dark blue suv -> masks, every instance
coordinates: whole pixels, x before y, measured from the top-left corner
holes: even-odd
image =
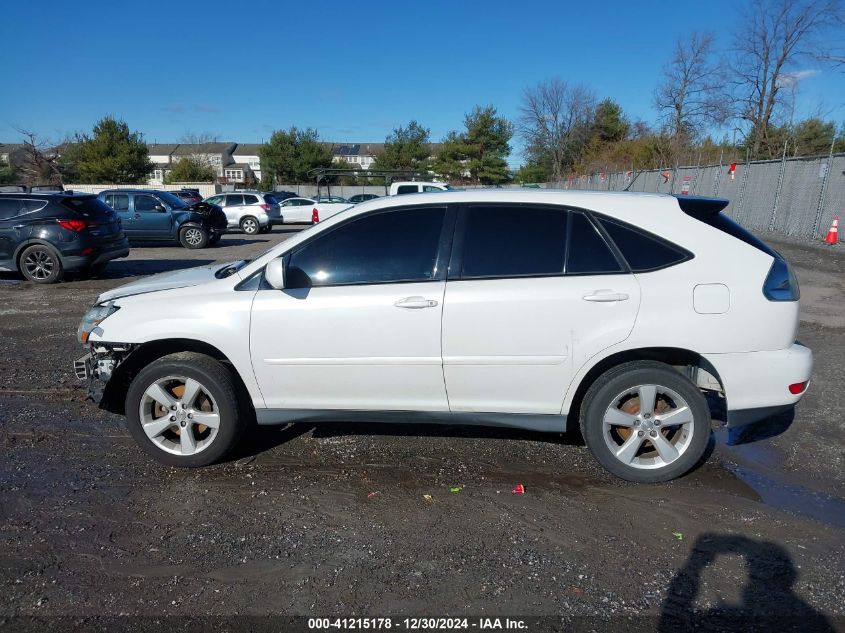
[[[201,203],[190,205],[167,191],[136,189],[114,189],[101,192],[98,197],[116,212],[122,221],[124,232],[131,241],[178,241],[187,249],[200,249],[217,243],[226,230],[227,224],[225,214],[218,206]]]
[[[93,275],[102,273],[109,261],[129,255],[129,244],[115,213],[93,195],[73,195],[69,193],[0,193],[0,271],[19,271],[29,280],[38,283],[53,283],[61,280],[65,272],[78,272]]]

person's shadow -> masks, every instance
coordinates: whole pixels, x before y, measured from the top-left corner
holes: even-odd
[[[835,632],[834,628],[825,616],[804,601],[793,592],[793,586],[798,574],[786,550],[775,543],[760,541],[741,536],[709,533],[701,535],[696,541],[689,559],[671,581],[662,609],[658,629],[662,633],[686,631],[752,632],[756,631]],[[734,555],[744,558],[748,575],[743,586],[741,604],[723,604],[708,608],[697,608],[695,602],[700,588],[702,572],[721,555]]]

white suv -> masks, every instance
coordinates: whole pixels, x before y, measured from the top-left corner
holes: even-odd
[[[487,190],[382,198],[360,204],[290,238],[256,259],[154,276],[104,293],[84,318],[78,336],[91,350],[75,366],[101,407],[126,415],[131,433],[146,451],[165,464],[200,467],[226,456],[252,418],[262,425],[326,420],[466,423],[558,432],[580,429],[593,456],[610,471],[631,481],[656,482],[683,475],[701,459],[711,434],[710,399],[732,426],[756,421],[797,403],[811,375],[812,352],[795,341],[799,315],[797,283],[784,259],[721,213],[727,201],[649,194]]]
[[[217,205],[222,207],[227,219],[228,227],[232,229],[239,229],[250,235],[272,231],[273,223],[281,223],[280,205],[271,194],[265,194],[255,191],[240,191],[228,193],[218,194],[207,199],[206,202]]]

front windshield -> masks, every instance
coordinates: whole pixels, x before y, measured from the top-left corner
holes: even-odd
[[[188,208],[188,205],[180,198],[170,193],[166,192],[159,192],[158,195],[159,198],[173,208],[179,208],[181,209]]]

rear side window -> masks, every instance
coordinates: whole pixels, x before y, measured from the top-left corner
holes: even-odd
[[[25,212],[23,208],[23,200],[17,199],[0,198],[0,220],[9,219],[20,215]]]
[[[401,194],[418,193],[418,185],[402,185],[397,187],[397,194]]]
[[[419,281],[428,281],[434,278],[436,261],[445,212],[445,208],[428,208],[403,209],[363,216],[353,220],[309,242],[290,256],[286,281],[291,288],[353,284],[365,284]]]
[[[567,274],[623,273],[624,270],[606,242],[592,223],[584,213],[572,211],[570,220],[568,240],[569,241],[566,268]]]
[[[105,194],[105,203],[116,211],[128,211],[129,207],[129,196],[126,194]]]
[[[252,195],[245,195],[243,196],[244,202],[244,204],[249,205],[258,203],[258,199],[256,196]]]
[[[463,245],[461,278],[525,276],[563,274],[566,243],[567,210],[562,208],[506,206],[472,206],[467,211],[465,235]]]
[[[627,262],[633,272],[647,272],[668,267],[689,259],[690,254],[683,250],[657,237],[625,224],[600,216],[598,220],[615,244]]]

